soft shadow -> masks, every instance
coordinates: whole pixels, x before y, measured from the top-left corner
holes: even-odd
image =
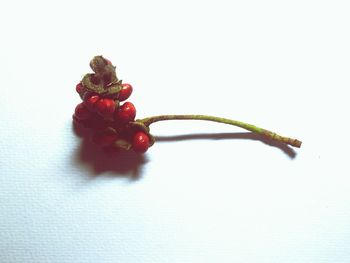
[[[260,141],[270,146],[278,148],[286,154],[289,158],[294,159],[296,156],[296,151],[289,146],[283,143],[269,139],[258,134],[247,132],[243,132],[239,133],[211,133],[189,134],[184,135],[164,136],[154,136],[157,142],[190,140],[203,139],[221,140],[222,139],[238,139],[253,140]]]
[[[122,177],[127,177],[132,180],[139,180],[142,174],[142,166],[148,161],[144,154],[138,154],[133,151],[107,151],[96,145],[91,142],[91,131],[77,124],[73,123],[73,130],[76,135],[82,138],[80,146],[74,154],[73,161],[74,163],[90,170],[90,172],[87,176],[94,178],[105,173],[109,176]]]

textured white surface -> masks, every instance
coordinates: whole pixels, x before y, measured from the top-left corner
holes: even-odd
[[[349,74],[350,70],[349,5],[347,1],[147,1],[56,1],[9,1],[0,3],[0,74],[1,78],[0,115],[0,261],[5,263],[136,262],[316,262],[350,262],[349,124]],[[84,141],[72,131],[71,115],[79,99],[73,88],[81,76],[89,71],[88,62],[96,54],[103,54],[117,65],[119,77],[135,86],[131,100],[138,108],[138,117],[171,113],[192,113],[216,115],[246,121],[304,141],[302,148],[297,150],[270,146],[237,128],[212,123],[183,121],[154,124],[151,131],[161,139],[142,159],[131,155],[111,159]]]

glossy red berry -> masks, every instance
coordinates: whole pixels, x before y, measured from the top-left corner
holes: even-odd
[[[142,153],[146,152],[148,150],[150,143],[150,142],[149,138],[147,134],[141,131],[140,131],[136,133],[135,134],[133,138],[132,147],[135,152]]]
[[[83,86],[81,82],[79,82],[76,86],[76,92],[80,94],[83,88]]]
[[[85,106],[91,111],[94,111],[95,109],[95,104],[96,106],[97,101],[101,100],[100,99],[99,95],[93,95],[91,96],[84,101]]]
[[[93,135],[92,140],[94,143],[99,145],[106,146],[111,144],[115,142],[118,138],[118,136],[116,132],[111,130],[102,130],[104,131],[97,132]]]
[[[116,105],[115,101],[111,99],[105,98],[97,101],[94,105],[96,110],[101,116],[106,117],[111,117],[115,111]]]
[[[136,109],[134,105],[130,102],[125,102],[124,104],[120,106],[120,108],[116,111],[114,116],[117,121],[124,122],[129,122],[134,120],[136,115]]]
[[[79,120],[85,120],[89,118],[90,117],[90,113],[89,111],[83,103],[81,103],[76,106],[74,116]]]
[[[131,85],[126,83],[124,84],[122,84],[122,89],[119,91],[118,98],[119,101],[124,101],[129,98],[132,93],[133,89]]]

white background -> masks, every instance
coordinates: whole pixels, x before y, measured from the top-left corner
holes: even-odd
[[[0,6],[0,139],[0,261],[5,263],[76,262],[304,262],[350,262],[349,96],[350,48],[350,5],[347,1],[49,1],[1,1]],[[90,72],[88,64],[93,55],[103,55],[116,64],[119,78],[134,85],[134,93],[130,99],[137,107],[139,118],[158,114],[181,113],[209,114],[245,121],[303,141],[302,149],[294,149],[268,144],[238,128],[214,123],[191,121],[164,122],[152,125],[152,132],[160,140],[142,157],[130,155],[109,157],[73,132],[71,118],[75,105],[81,101],[75,91],[75,85],[85,73]]]

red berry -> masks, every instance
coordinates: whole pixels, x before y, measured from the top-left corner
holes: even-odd
[[[123,84],[122,83],[122,88],[119,92],[118,99],[120,101],[124,101],[129,98],[133,90],[132,86],[129,84],[125,84],[127,83]]]
[[[101,99],[96,102],[94,106],[95,106],[96,111],[101,115],[105,117],[111,117],[114,112],[116,107],[116,103],[112,99],[104,98],[106,99]]]
[[[74,115],[77,119],[81,120],[85,120],[89,118],[90,117],[90,113],[83,103],[81,103],[77,105],[75,109],[75,113]]]
[[[80,94],[81,90],[82,92],[83,86],[81,82],[80,81],[76,86],[76,92]]]
[[[118,136],[115,131],[106,129],[100,132],[95,133],[92,138],[92,141],[96,144],[104,146],[110,145],[118,139]]]
[[[91,96],[84,101],[85,106],[91,111],[94,111],[95,109],[96,102],[99,101],[100,98],[99,95],[93,95]]]
[[[149,147],[150,142],[147,134],[141,131],[139,131],[134,135],[133,140],[132,146],[134,151],[139,153],[143,153],[147,151]]]
[[[83,101],[85,101],[89,98],[94,95],[98,95],[96,93],[89,91],[87,91],[83,93],[82,96]]]
[[[116,111],[114,116],[117,121],[125,122],[129,122],[134,120],[136,115],[136,109],[134,105],[130,102],[126,102],[117,110],[119,111]]]

